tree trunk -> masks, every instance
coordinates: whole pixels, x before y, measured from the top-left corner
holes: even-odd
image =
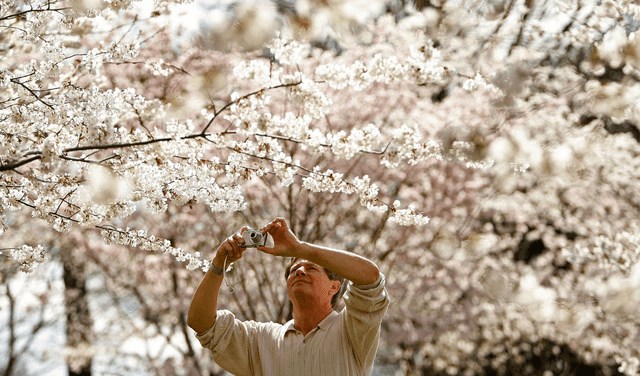
[[[92,344],[93,337],[92,324],[87,297],[86,282],[84,272],[84,264],[75,262],[74,263],[73,250],[62,250],[61,253],[64,270],[63,275],[65,286],[65,305],[67,346],[72,352],[68,360],[69,370],[69,376],[91,376],[92,357],[80,354],[83,349],[89,349]]]
[[[15,308],[15,301],[8,284],[5,285],[7,296],[9,300],[9,330],[10,334],[9,343],[8,360],[7,367],[4,371],[4,376],[8,376],[12,375],[13,369],[16,361],[15,350],[15,344],[16,340],[15,333],[15,320],[14,316]]]

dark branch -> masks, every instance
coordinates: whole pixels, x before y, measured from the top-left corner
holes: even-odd
[[[147,145],[156,143],[161,142],[166,142],[174,139],[170,137],[166,137],[164,138],[160,138],[143,141],[129,143],[115,144],[95,145],[83,146],[65,149],[64,151],[65,153],[70,152],[92,150],[101,150],[122,148]],[[201,137],[199,134],[195,136]],[[188,137],[183,138],[189,138]]]
[[[39,95],[33,90],[23,83],[15,79],[11,79],[11,83],[12,82],[21,86],[31,93],[38,101],[42,103],[48,107],[52,110],[55,111],[54,107],[50,104],[41,99]]]
[[[41,155],[37,155],[32,157],[16,161],[12,161],[6,164],[0,164],[0,171],[7,171],[12,170],[21,166],[42,158],[42,156]]]
[[[49,9],[33,9],[20,12],[6,16],[2,17],[0,17],[0,21],[8,20],[14,18],[19,18],[23,17],[27,14],[29,13],[48,12],[58,12],[72,9],[70,8],[57,8],[53,9],[47,8]]]

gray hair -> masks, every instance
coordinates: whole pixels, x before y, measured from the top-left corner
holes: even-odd
[[[323,268],[325,272],[330,280],[334,280],[340,282],[340,288],[333,296],[331,301],[332,307],[335,310],[338,303],[343,294],[346,289],[345,279],[327,268]],[[287,280],[291,272],[291,268],[298,259],[297,257],[292,257],[288,262],[285,268],[285,280]]]

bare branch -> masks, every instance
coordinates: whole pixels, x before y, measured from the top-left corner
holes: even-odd
[[[16,161],[12,161],[8,163],[4,164],[0,164],[0,171],[7,171],[15,169],[21,166],[29,163],[33,161],[41,159],[42,157],[41,155],[37,155],[30,158],[28,158]]]

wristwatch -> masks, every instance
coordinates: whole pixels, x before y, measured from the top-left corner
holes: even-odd
[[[210,268],[210,270],[214,273],[219,275],[223,275],[223,269],[221,269],[215,266],[212,261]]]

